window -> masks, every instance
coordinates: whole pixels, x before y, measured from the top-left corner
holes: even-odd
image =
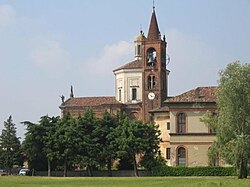
[[[150,48],[148,51],[147,56],[147,66],[154,66],[156,63],[156,50],[154,48]]]
[[[167,122],[167,130],[170,130],[170,122]]]
[[[177,116],[177,133],[186,133],[186,114],[184,113],[179,113]]]
[[[137,48],[137,55],[140,56],[141,54],[141,45],[138,45]]]
[[[181,147],[177,149],[177,166],[186,166],[186,149],[182,147]]]
[[[118,92],[118,101],[121,101],[121,89],[119,89]]]
[[[155,80],[155,76],[152,75],[148,77],[148,89],[154,89],[155,87],[155,83],[156,85]]]
[[[168,159],[169,161],[170,157],[170,152],[171,150],[172,149],[168,148],[166,150],[166,159]]]
[[[132,88],[132,100],[137,100],[137,89],[136,88]]]

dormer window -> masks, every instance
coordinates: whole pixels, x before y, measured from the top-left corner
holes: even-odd
[[[155,66],[157,61],[156,60],[156,50],[154,48],[150,48],[148,51],[147,56],[147,66]]]

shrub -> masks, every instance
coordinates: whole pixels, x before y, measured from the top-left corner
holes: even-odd
[[[140,165],[149,171],[153,171],[151,170],[155,167],[162,167],[166,166],[166,160],[160,155],[155,156],[153,155],[144,155],[142,158],[141,162],[140,160]]]
[[[154,167],[152,170],[152,175],[155,176],[235,176],[236,174],[235,169],[232,167],[176,167],[163,166],[159,167]]]

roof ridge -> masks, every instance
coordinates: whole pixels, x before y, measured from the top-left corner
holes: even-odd
[[[142,68],[142,61],[138,59],[134,60],[119,67],[112,71],[114,72],[121,69],[133,69]]]
[[[216,102],[216,96],[215,91],[216,93],[217,86],[207,86],[203,87],[197,87],[193,89],[187,91],[174,97],[166,99],[165,102]]]
[[[121,103],[116,100],[115,96],[93,96],[89,97],[78,97],[70,98],[63,104],[64,108],[66,106],[97,106],[107,104],[119,104]]]

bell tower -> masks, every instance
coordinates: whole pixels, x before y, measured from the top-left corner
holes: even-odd
[[[167,79],[169,72],[166,68],[166,49],[167,43],[164,36],[162,40],[156,17],[155,8],[154,6],[150,22],[147,38],[143,41],[142,46],[142,51],[141,55],[142,61],[142,105],[143,121],[148,122],[151,120],[149,111],[156,109],[162,106],[162,104],[167,97]]]

